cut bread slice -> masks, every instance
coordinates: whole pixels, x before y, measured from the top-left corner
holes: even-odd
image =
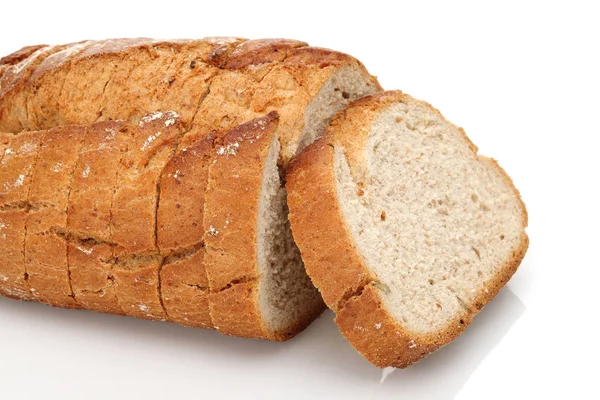
[[[344,112],[339,114],[325,135],[294,160],[287,174],[292,229],[310,277],[321,292],[328,306],[336,312],[336,321],[342,333],[363,356],[379,367],[405,367],[451,341],[463,331],[477,312],[495,296],[517,269],[528,247],[526,209],[510,179],[494,160],[477,155],[477,150],[461,129],[446,121],[440,113],[429,105],[399,92],[386,92],[356,101]]]
[[[237,127],[226,135],[221,145],[216,148],[214,161],[210,166],[205,202],[204,220],[206,249],[205,264],[210,286],[209,304],[212,320],[216,329],[225,334],[229,335],[277,340],[286,340],[302,330],[324,310],[324,302],[306,274],[299,251],[293,240],[287,217],[286,191],[282,184],[279,171],[280,147],[277,128],[278,116],[275,112]]]

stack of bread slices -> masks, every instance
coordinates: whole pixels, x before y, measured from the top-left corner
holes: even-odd
[[[200,40],[159,41],[148,39],[87,41],[60,46],[31,46],[0,59],[0,295],[56,306],[105,312],[217,330],[228,335],[286,341],[309,325],[327,306],[334,311],[341,332],[361,354],[377,366],[406,367],[455,338],[513,275],[528,246],[526,209],[510,179],[495,161],[481,156],[462,130],[448,122],[431,106],[399,92],[385,92],[359,61],[345,54],[290,40],[247,40],[236,38],[208,38]]]

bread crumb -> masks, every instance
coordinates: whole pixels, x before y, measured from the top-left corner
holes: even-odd
[[[377,328],[377,330],[381,329],[382,325],[381,321],[380,323],[378,323],[374,324],[376,330]]]
[[[10,279],[9,278],[0,274],[0,281],[6,282]]]
[[[63,164],[61,163],[57,163],[53,166],[52,170],[53,172],[57,172],[57,173],[61,171],[63,166]]]
[[[81,176],[84,178],[88,178],[89,175],[91,171],[91,169],[89,165],[87,165],[83,171]]]
[[[0,222],[0,231],[8,227],[10,227],[10,225],[2,222]]]
[[[408,348],[411,349],[417,347],[417,344],[413,341],[415,340],[411,340],[409,343]]]
[[[356,326],[355,325],[354,330],[361,331],[365,331],[368,329],[363,328],[365,327],[360,326]]]

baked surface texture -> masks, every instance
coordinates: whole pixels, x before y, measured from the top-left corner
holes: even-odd
[[[379,367],[406,367],[446,344],[463,332],[472,319],[500,290],[516,271],[528,247],[526,210],[512,181],[494,160],[477,155],[477,150],[461,129],[446,121],[440,113],[429,105],[399,92],[386,92],[358,100],[338,115],[323,137],[311,145],[293,161],[286,177],[292,230],[308,272],[329,307],[336,312],[336,321],[342,333],[363,356]]]
[[[133,121],[150,112],[172,110],[178,112],[185,129],[196,135],[204,135],[213,130],[226,132],[242,123],[275,111],[279,112],[283,160],[286,164],[301,148],[317,137],[336,112],[352,100],[381,90],[377,80],[369,74],[359,61],[343,53],[309,46],[304,42],[282,39],[249,40],[237,38],[214,37],[197,40],[161,41],[143,38],[87,41],[61,46],[35,46],[21,50],[0,60],[0,131],[15,132],[45,129],[71,124],[86,125],[99,121],[114,120]]]

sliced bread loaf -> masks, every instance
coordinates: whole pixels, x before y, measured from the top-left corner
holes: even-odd
[[[387,92],[356,101],[338,115],[326,134],[295,159],[286,175],[292,229],[310,277],[321,292],[328,306],[336,312],[336,321],[342,333],[360,353],[378,367],[404,367],[418,360],[452,340],[463,331],[475,315],[492,299],[515,272],[528,246],[526,231],[527,214],[518,192],[507,175],[493,160],[477,155],[477,150],[461,129],[446,121],[437,110],[400,92]]]
[[[278,118],[276,112],[237,127],[225,135],[210,135],[205,138],[182,137],[183,127],[174,111],[148,114],[135,124],[119,121],[101,122],[86,126],[66,126],[44,131],[0,135],[0,294],[14,298],[39,301],[56,307],[80,308],[153,320],[173,321],[184,325],[217,329],[228,335],[284,341],[299,332],[324,310],[324,302],[306,274],[299,252],[293,241],[287,218],[286,194],[279,175],[280,146],[277,134]]]

